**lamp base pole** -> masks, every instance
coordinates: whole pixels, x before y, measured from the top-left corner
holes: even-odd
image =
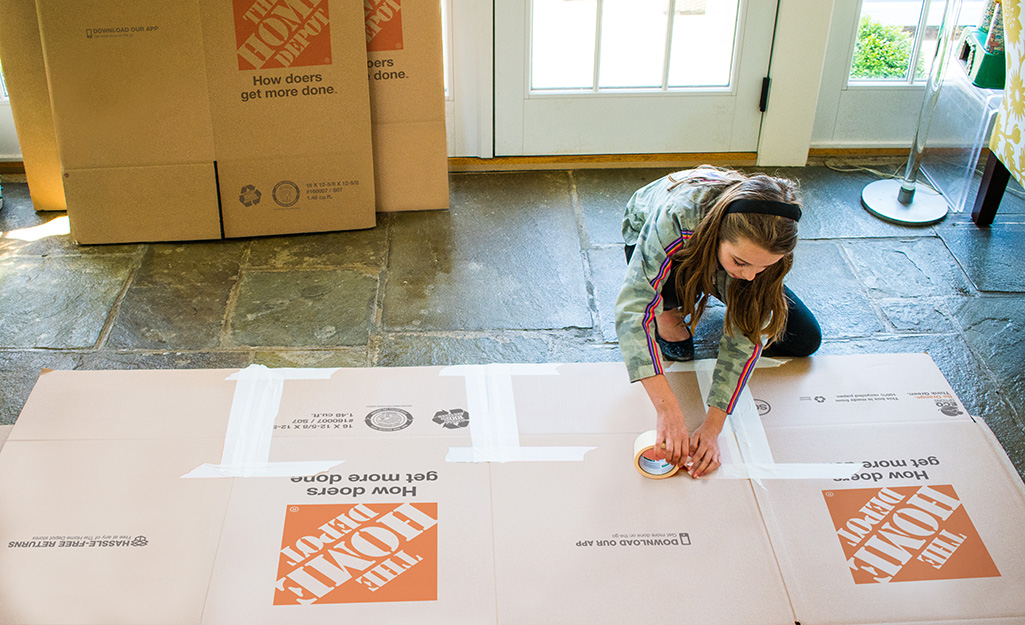
[[[898,197],[904,198],[908,195],[907,190],[902,191],[901,180],[891,179],[872,182],[862,190],[862,204],[867,211],[886,221],[902,225],[921,226],[931,225],[944,219],[948,210],[947,204],[943,196],[927,186],[920,183],[915,183],[916,189],[911,198],[910,202],[906,204],[899,201]]]

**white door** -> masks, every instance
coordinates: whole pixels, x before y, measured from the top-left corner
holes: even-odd
[[[778,0],[495,0],[495,155],[756,152],[761,119],[760,98],[768,66]]]

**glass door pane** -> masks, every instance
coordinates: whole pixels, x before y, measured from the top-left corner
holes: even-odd
[[[730,87],[739,0],[676,0],[668,82],[668,87]]]
[[[598,0],[533,0],[531,20],[531,90],[570,89],[593,89],[594,82],[595,44]]]
[[[666,48],[669,0],[604,0],[602,14],[599,88],[661,88],[663,84],[663,71]]]

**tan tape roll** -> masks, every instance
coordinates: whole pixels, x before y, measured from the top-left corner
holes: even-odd
[[[640,474],[651,479],[664,479],[672,476],[679,471],[679,467],[664,460],[658,460],[654,458],[656,433],[653,429],[639,435],[635,441],[634,448],[634,465]]]

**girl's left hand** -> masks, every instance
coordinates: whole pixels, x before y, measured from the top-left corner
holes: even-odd
[[[719,468],[721,459],[718,439],[722,426],[716,427],[716,423],[710,423],[711,419],[707,419],[692,434],[690,440],[691,447],[690,452],[691,463],[688,472],[693,479],[709,474]]]

